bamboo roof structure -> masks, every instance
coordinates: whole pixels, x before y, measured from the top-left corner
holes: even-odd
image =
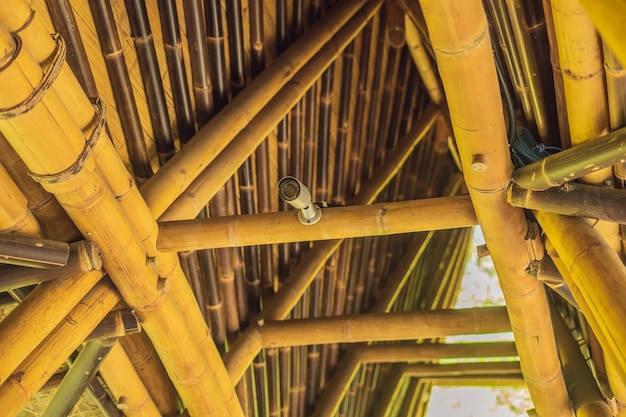
[[[625,244],[626,132],[626,43],[622,35],[623,2],[610,0],[3,0],[0,10],[0,408],[1,416],[424,417],[432,385],[526,385],[534,407],[528,414],[543,417],[626,416]],[[507,306],[458,309],[453,308],[470,250],[494,261]],[[446,336],[513,331],[515,342],[446,344]],[[480,225],[487,244],[472,249],[471,234]]]

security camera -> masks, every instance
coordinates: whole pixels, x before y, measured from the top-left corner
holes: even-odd
[[[317,223],[321,217],[322,211],[318,205],[312,202],[312,197],[307,187],[294,177],[290,176],[286,176],[279,181],[278,186],[279,196],[286,202],[295,208],[299,210],[298,214],[298,218],[301,223],[305,225],[309,225]]]

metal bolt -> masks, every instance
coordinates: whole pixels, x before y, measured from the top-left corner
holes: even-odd
[[[475,154],[472,158],[472,162],[470,167],[473,171],[478,172],[482,172],[488,169],[486,159],[485,155],[481,154]]]

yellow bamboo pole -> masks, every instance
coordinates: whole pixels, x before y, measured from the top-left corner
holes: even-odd
[[[216,391],[215,382],[208,371],[203,353],[192,339],[176,305],[161,288],[157,288],[157,274],[146,262],[146,253],[136,234],[129,226],[115,199],[95,170],[95,163],[88,155],[82,166],[72,167],[85,143],[84,137],[54,93],[50,91],[43,98],[44,105],[36,103],[31,111],[18,117],[2,120],[0,128],[16,150],[25,161],[30,170],[38,174],[48,190],[54,194],[83,233],[97,243],[103,254],[103,262],[128,304],[134,308],[159,351],[170,376],[175,382],[188,408],[198,415],[228,415],[224,403],[220,401],[209,401],[205,395]],[[16,49],[14,40],[4,30],[0,37],[4,50],[15,59],[0,74],[0,89],[4,100],[0,105],[5,108],[12,106],[29,95],[42,77],[40,67],[22,50]],[[62,173],[69,168],[74,168],[70,174],[56,176],[52,182],[46,175]],[[39,141],[41,128],[47,132],[46,140]],[[56,144],[53,152],[50,148],[52,143]],[[187,344],[184,349],[180,343]]]
[[[372,345],[359,347],[360,363],[396,363],[427,362],[444,359],[461,358],[482,358],[505,357],[513,357],[517,356],[517,351],[513,342],[495,342],[493,343],[471,343],[449,344],[442,343],[432,344],[415,344],[411,343],[399,344]]]
[[[403,370],[403,366],[399,365],[394,365],[385,379],[385,383],[377,397],[370,415],[373,417],[389,417],[393,407],[394,403],[396,403],[401,392],[401,386],[407,382],[408,378],[404,376]]]
[[[604,350],[612,352],[620,369],[626,369],[626,353],[622,347],[626,341],[626,332],[620,322],[626,314],[626,307],[619,296],[625,291],[626,269],[618,256],[597,231],[580,219],[538,211],[536,217],[559,256],[567,267],[574,285],[570,284],[576,298],[583,297],[581,308],[588,307],[585,312],[596,323],[594,329]]]
[[[441,103],[443,99],[443,93],[439,84],[439,81],[431,60],[423,46],[421,36],[417,27],[409,15],[405,14],[405,33],[407,45],[412,58],[417,68],[423,83],[432,101],[437,104]]]
[[[543,285],[524,271],[529,262],[527,244],[532,244],[524,240],[528,227],[523,211],[506,204],[505,189],[511,178],[512,166],[509,153],[501,99],[486,17],[480,0],[420,0],[446,95],[465,179],[503,290],[520,358],[521,367],[534,403],[540,416],[573,416],[559,363]],[[484,137],[492,138],[485,142]]]
[[[118,342],[111,350],[103,362],[100,368],[100,373],[105,382],[112,393],[118,407],[127,417],[160,417],[161,414],[158,409],[121,345]]]
[[[478,334],[506,332],[511,330],[505,306],[484,308],[433,310],[422,310],[410,312],[384,313],[375,313],[347,316],[339,316],[277,321],[264,321],[259,327],[263,347],[270,348],[323,344],[428,339],[463,334]]]
[[[360,356],[358,351],[351,350],[346,355],[336,370],[332,378],[327,385],[324,395],[317,403],[314,411],[311,417],[325,417],[334,416],[338,410],[342,399],[350,388],[352,381],[356,376],[360,368]]]
[[[104,273],[98,270],[76,275],[63,279],[42,284],[30,293],[0,324],[0,353],[0,384],[6,381],[17,367],[54,329],[83,298],[100,279]]]
[[[318,51],[351,18],[357,14],[367,15],[372,8],[380,6],[381,0],[357,0],[340,4],[325,15],[324,19],[309,29],[306,34],[293,44],[275,60],[222,110],[209,122],[167,163],[149,180],[142,186],[142,192],[155,218],[159,217],[167,208],[227,145],[259,112],[267,103]]]
[[[626,46],[623,41],[623,16],[626,15],[626,4],[618,0],[605,0],[601,1],[587,0],[579,0],[592,20],[600,33],[611,49],[616,55],[622,64],[626,65]]]
[[[20,235],[32,237],[41,237],[42,231],[38,222],[28,207],[28,202],[18,187],[2,165],[0,165],[0,184],[2,184],[2,191],[0,194],[0,233],[14,233]]]
[[[526,384],[521,373],[517,374],[492,376],[487,375],[477,376],[469,376],[465,377],[461,376],[449,377],[436,377],[424,379],[433,385],[458,386],[462,387],[473,386],[481,386],[491,388],[500,386],[505,387],[515,387],[526,388]]]
[[[2,414],[8,417],[15,416],[28,402],[44,384],[47,380],[63,363],[105,316],[120,300],[119,294],[110,282],[105,281],[96,285],[90,293],[72,310],[68,316],[71,320],[62,321],[44,341],[15,369],[13,376],[0,387],[0,404],[2,404]]]
[[[516,375],[520,373],[520,363],[515,361],[503,362],[466,363],[456,364],[422,364],[404,365],[403,370],[403,374],[407,376],[423,378],[429,378],[450,377],[490,375],[494,376],[499,375]]]
[[[397,234],[466,227],[477,224],[473,206],[468,196],[458,196],[389,203],[381,203],[365,206],[323,207],[321,220],[314,225],[302,225],[297,218],[297,211],[219,217],[160,223],[159,227],[158,246],[159,250],[176,252],[209,248],[232,247],[304,241],[311,241]]]

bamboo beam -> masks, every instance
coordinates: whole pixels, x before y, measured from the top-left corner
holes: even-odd
[[[102,263],[99,252],[94,244],[85,240],[69,244],[69,254],[66,265],[58,268],[48,269],[27,268],[18,266],[9,266],[0,269],[1,274],[0,279],[0,291],[6,291],[11,289],[20,288],[40,283],[69,277],[101,269]]]
[[[41,417],[64,417],[68,415],[89,385],[91,380],[95,377],[103,359],[107,356],[112,347],[116,343],[116,339],[108,340],[96,340],[86,343],[70,367],[46,408]]]
[[[135,334],[140,332],[140,324],[138,319],[129,309],[125,309],[121,310],[115,310],[109,313],[87,337],[85,342],[108,339],[112,339],[116,340],[127,335]]]
[[[36,237],[41,235],[41,227],[31,211],[28,207],[28,203],[25,197],[8,173],[4,167],[0,164],[0,181],[3,185],[3,192],[0,196],[0,232],[5,233],[15,233],[20,235]]]
[[[430,344],[408,344],[372,345],[359,347],[358,350],[361,364],[368,363],[395,363],[426,362],[444,359],[461,358],[477,358],[510,357],[517,356],[517,351],[513,342],[499,342],[495,343],[473,343],[451,344],[442,343]]]
[[[329,207],[322,209],[323,217],[314,225],[303,225],[297,220],[296,211],[292,210],[283,212],[219,217],[172,222],[160,222],[157,246],[162,251],[182,251],[226,247],[233,247],[305,241],[312,241],[397,234],[467,227],[477,224],[473,206],[468,196],[458,196],[399,202],[373,204],[366,206]]]
[[[543,285],[524,271],[529,262],[527,246],[534,242],[525,240],[528,228],[526,219],[522,210],[511,206],[506,202],[505,189],[511,178],[512,166],[504,121],[502,103],[487,22],[482,2],[477,0],[420,0],[445,92],[467,186],[498,275],[507,306],[524,376],[532,399],[540,416],[573,416],[558,358]],[[485,142],[484,137],[492,138]]]
[[[490,375],[470,376],[436,377],[428,378],[425,380],[434,385],[457,386],[463,387],[472,386],[481,386],[491,388],[500,386],[505,387],[515,387],[526,388],[526,383],[520,371],[518,374],[502,375]]]
[[[514,361],[508,362],[495,362],[473,363],[451,364],[423,364],[405,365],[403,368],[403,375],[412,377],[427,378],[453,377],[490,375],[493,376],[499,375],[503,376],[510,375],[517,375],[521,373],[520,362]]]
[[[306,36],[301,37],[274,61],[239,94],[186,144],[185,148],[178,153],[153,176],[142,188],[142,193],[155,218],[159,217],[167,208],[208,165],[224,148],[258,113],[267,103],[318,51],[351,18],[357,13],[367,14],[369,8],[381,1],[371,1],[359,0],[339,5],[328,12],[324,19],[307,31]],[[208,140],[215,134],[219,135],[219,140]],[[365,4],[369,5],[363,10]]]
[[[114,197],[95,168],[94,160],[89,158],[68,178],[47,182],[48,175],[63,172],[72,166],[85,145],[84,137],[55,95],[47,94],[30,112],[20,117],[2,120],[0,128],[29,167],[58,199],[84,234],[89,235],[102,251],[104,264],[129,305],[136,310],[144,327],[151,337],[170,375],[175,381],[186,404],[194,413],[202,415],[228,415],[222,397],[217,394],[214,377],[207,367],[204,353],[192,337],[177,306],[167,293],[163,293],[164,285],[157,286],[158,278],[155,270],[147,263],[145,250],[136,233],[132,230]],[[16,51],[13,38],[3,31],[0,35],[4,50],[14,59],[1,73],[0,89],[11,94],[0,94],[5,99],[0,105],[11,108],[18,100],[29,95],[42,76],[40,68],[23,49]],[[32,139],[41,137],[40,128],[48,133],[45,142]],[[23,90],[16,91],[16,79],[22,81],[18,84]],[[54,158],[46,157],[51,154],[50,146],[54,146]],[[25,74],[30,74],[30,79],[24,81]]]
[[[36,268],[55,268],[65,266],[68,260],[70,249],[68,243],[32,237],[18,236],[4,233],[0,235],[0,263],[25,266]]]
[[[519,186],[533,190],[543,190],[554,187],[619,163],[626,161],[626,127],[607,134],[597,139],[584,142],[577,146],[549,156],[541,160],[515,170],[512,178]]]
[[[115,344],[102,364],[100,371],[102,377],[109,388],[119,408],[123,410],[125,416],[130,417],[154,417],[161,416],[159,411],[138,375],[121,345]]]
[[[0,399],[3,414],[8,417],[16,415],[28,402],[44,384],[49,377],[62,365],[65,360],[80,344],[87,334],[93,330],[101,319],[120,301],[119,294],[109,281],[104,281],[94,287],[70,313],[71,320],[62,321],[45,340],[22,362],[18,364],[12,377],[0,387]],[[4,355],[2,363],[7,362]]]
[[[591,218],[618,223],[626,223],[626,214],[623,209],[626,202],[626,192],[614,188],[574,183],[570,183],[540,191],[529,190],[521,187],[515,183],[511,183],[507,188],[507,201],[514,206],[527,209],[544,211],[562,215]]]
[[[411,312],[385,313],[377,313],[348,316],[339,316],[277,321],[264,321],[258,325],[264,348],[274,348],[290,346],[300,346],[314,344],[344,343],[428,339],[463,334],[476,334],[506,332],[511,330],[505,307],[488,308],[433,310],[427,310]]]
[[[626,342],[626,334],[618,319],[626,314],[626,307],[620,300],[619,295],[625,290],[624,286],[626,281],[626,269],[619,257],[608,245],[599,233],[580,219],[543,212],[537,212],[536,217],[557,252],[567,267],[579,295],[575,292],[575,298],[582,297],[588,310],[579,302],[586,314],[591,314],[596,325],[594,330],[601,335],[600,340],[604,340],[603,348],[610,351],[615,357],[620,368],[626,369],[626,354],[622,348]]]
[[[27,358],[35,349],[73,309],[102,277],[102,271],[94,271],[75,275],[66,279],[42,284],[30,293],[0,324],[0,340],[4,340],[0,345],[0,355],[3,359],[0,363],[0,384],[7,380],[19,364]]]

